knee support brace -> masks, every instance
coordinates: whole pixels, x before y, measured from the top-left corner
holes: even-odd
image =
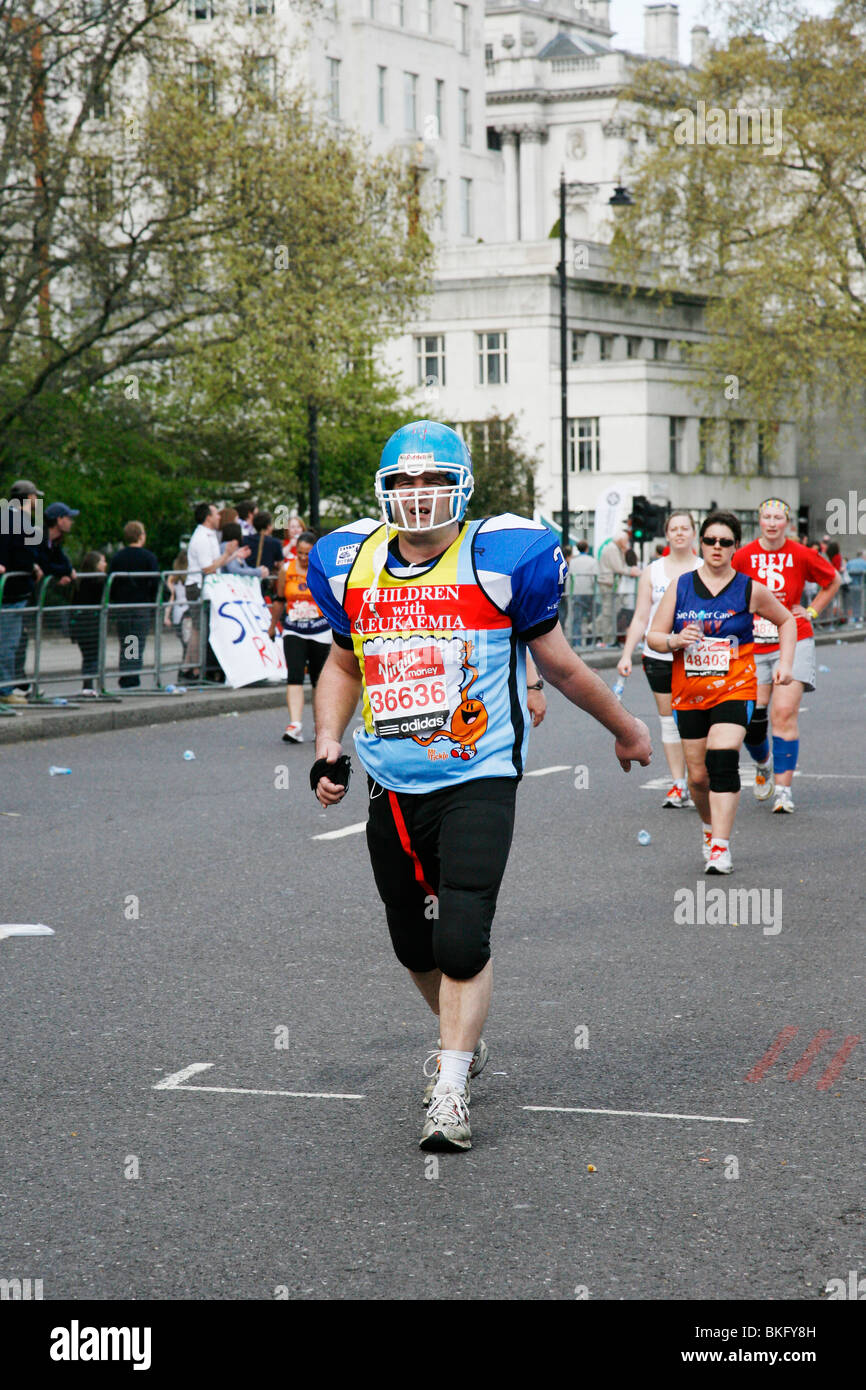
[[[659,716],[663,744],[675,744],[680,742],[676,722],[672,714],[668,716]]]
[[[735,749],[709,749],[706,754],[705,760],[708,774],[710,791],[719,793],[740,791],[739,758],[739,751]]]
[[[746,731],[745,740],[747,749],[754,760],[761,763],[768,761],[770,750],[768,736],[768,712],[767,707],[756,707]]]

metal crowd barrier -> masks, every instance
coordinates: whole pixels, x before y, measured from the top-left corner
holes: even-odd
[[[141,571],[105,574],[99,604],[51,603],[48,599],[77,591],[75,583],[61,586],[51,575],[36,583],[33,597],[25,604],[4,605],[3,592],[8,580],[23,576],[21,571],[0,574],[0,689],[28,689],[29,705],[88,699],[113,700],[136,695],[172,694],[175,688],[218,688],[223,680],[208,675],[209,602],[203,598],[185,600],[177,622],[171,622],[176,604],[166,582],[169,577],[184,579],[185,571],[166,570],[149,576]],[[135,579],[141,586],[150,583],[157,592],[152,602],[112,603],[112,587],[120,579]],[[198,668],[199,677],[180,677],[180,670]],[[97,578],[91,574],[79,574],[79,581]],[[214,676],[219,670],[214,659],[211,671]],[[92,694],[84,694],[82,687],[90,687]]]

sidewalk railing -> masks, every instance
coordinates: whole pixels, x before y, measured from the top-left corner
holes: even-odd
[[[48,575],[35,585],[29,598],[10,603],[3,593],[9,581],[28,577],[13,571],[0,575],[0,701],[8,690],[29,689],[29,703],[48,703],[88,692],[91,699],[169,693],[179,686],[200,689],[223,684],[222,672],[208,650],[209,604],[206,598],[175,600],[166,580],[184,578],[186,572],[169,570],[157,573],[116,572],[103,576],[99,602],[76,603],[78,585],[61,585]],[[133,581],[143,600],[115,602],[111,595],[119,581]],[[78,575],[91,586],[100,575]],[[72,593],[73,602],[64,602],[64,590]]]
[[[99,603],[62,602],[69,585],[60,586],[50,576],[43,579],[29,598],[10,603],[3,593],[9,581],[26,576],[15,573],[0,574],[0,703],[8,691],[28,687],[30,704],[70,700],[90,689],[89,699],[116,699],[136,695],[171,694],[177,686],[200,689],[222,685],[222,674],[208,649],[209,603],[205,598],[174,600],[167,580],[184,578],[184,572],[169,570],[148,576],[139,572],[106,574]],[[620,644],[633,614],[634,598],[627,593],[607,591],[595,582],[590,593],[566,594],[560,606],[560,621],[570,645],[577,651]],[[813,624],[817,633],[863,628],[866,617],[866,575],[856,575]],[[120,603],[111,600],[117,580],[135,580],[141,592],[150,584],[153,600]],[[94,580],[93,574],[78,579]]]

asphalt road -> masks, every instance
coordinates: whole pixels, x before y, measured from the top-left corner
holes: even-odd
[[[818,1300],[830,1279],[866,1272],[863,1148],[866,1024],[862,849],[866,648],[824,647],[820,691],[806,698],[794,817],[774,817],[745,793],[733,844],[734,877],[704,880],[696,814],[661,810],[662,750],[648,687],[638,671],[624,700],[649,722],[656,746],[653,769],[621,773],[608,734],[552,693],[547,721],[532,737],[529,770],[558,769],[523,781],[512,853],[494,928],[495,996],[486,1030],[492,1059],[472,1091],[473,1150],[434,1158],[420,1151],[422,1063],[437,1035],[432,1020],[392,956],[361,833],[324,841],[314,837],[364,820],[366,796],[359,776],[345,804],[325,814],[307,784],[312,749],[283,746],[280,709],[5,748],[0,753],[0,857],[4,921],[46,922],[54,938],[0,941],[0,1000],[4,1038],[0,1277],[42,1278],[45,1299],[514,1298]],[[680,922],[686,894],[707,885],[766,890],[767,917],[737,923]],[[154,1088],[194,1064],[209,1064],[177,1088]],[[265,1092],[361,1094],[365,1099],[303,1098]],[[49,763],[72,767],[72,776],[49,777]]]

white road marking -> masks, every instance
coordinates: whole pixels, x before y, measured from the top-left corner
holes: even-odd
[[[531,771],[525,774],[527,777],[542,776],[565,770],[571,771],[571,765],[557,765]]]
[[[331,840],[362,832],[366,827],[367,822],[359,822],[333,831],[327,832],[313,836],[312,839],[317,840]]]
[[[153,1089],[165,1089],[228,1094],[243,1094],[300,1098],[315,1098],[349,1100],[358,1100],[366,1098],[363,1094],[343,1093],[312,1093],[275,1090],[212,1086],[189,1086],[181,1084],[190,1076],[213,1067],[213,1063],[195,1063],[155,1084]]]
[[[704,1121],[745,1124],[752,1123],[752,1119],[733,1117],[728,1117],[628,1110],[600,1109],[581,1107],[544,1106],[522,1106],[524,1110],[566,1113],[577,1113],[622,1116],[629,1116],[683,1120]]]
[[[42,936],[55,934],[53,929],[43,924],[8,923],[0,925],[0,939],[17,936]]]
[[[195,1063],[178,1072],[171,1074],[153,1087],[155,1089],[176,1089],[184,1080],[197,1073],[211,1068],[214,1064],[210,1063]]]

